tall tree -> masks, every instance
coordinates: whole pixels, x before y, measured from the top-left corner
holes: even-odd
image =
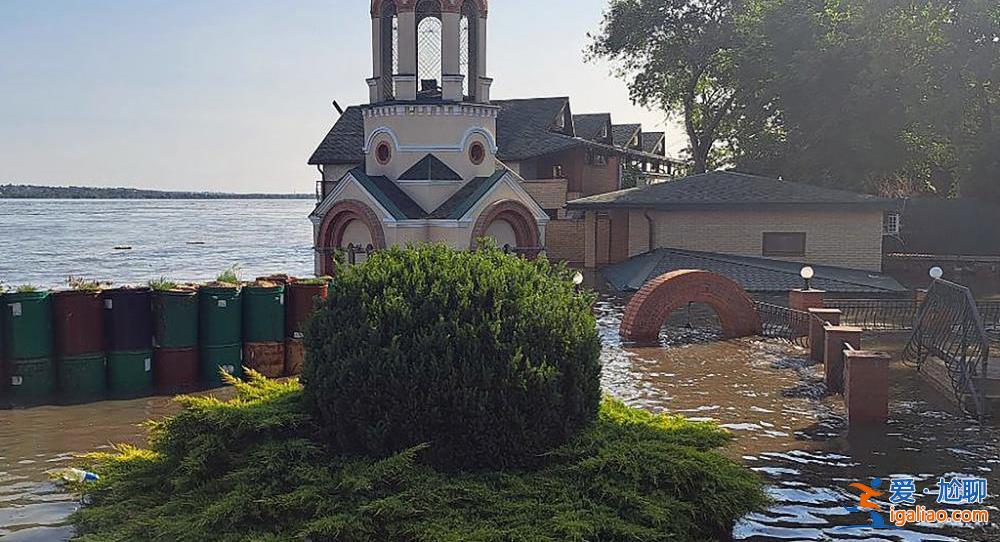
[[[723,158],[725,149],[719,144],[726,139],[739,96],[735,83],[734,53],[739,49],[739,36],[735,25],[738,2],[731,0],[611,0],[599,33],[593,37],[588,49],[589,58],[603,58],[612,61],[617,74],[628,81],[632,99],[641,105],[662,108],[668,115],[682,120],[689,140],[689,149],[695,173],[705,172]]]

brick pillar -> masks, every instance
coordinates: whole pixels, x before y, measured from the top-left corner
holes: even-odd
[[[833,393],[844,394],[844,352],[849,344],[854,350],[860,350],[862,345],[862,335],[863,331],[861,328],[831,325],[825,327],[824,361],[825,369],[825,380],[828,390]]]
[[[841,321],[842,313],[839,309],[811,308],[807,311],[811,317],[809,323],[810,353],[813,361],[820,362],[824,361],[825,335],[824,328],[826,324],[839,325]]]
[[[799,311],[805,312],[812,308],[825,308],[825,291],[812,289],[809,290],[799,289],[789,291],[789,308]]]
[[[891,357],[887,354],[868,351],[845,351],[844,393],[848,414],[848,418],[850,426],[886,424],[888,418],[888,397],[889,385],[888,370]]]
[[[825,291],[817,290],[808,290],[798,289],[789,291],[789,308],[796,311],[806,312],[811,308],[824,308],[825,304]],[[809,328],[808,324],[802,324],[793,319],[790,327],[794,332],[794,337],[802,337],[809,335]]]

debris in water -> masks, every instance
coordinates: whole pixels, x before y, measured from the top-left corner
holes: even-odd
[[[122,251],[127,250],[132,250],[132,246],[123,245],[119,245],[114,247],[114,250]]]
[[[187,244],[190,245],[204,245],[207,244],[203,241],[188,241]]]

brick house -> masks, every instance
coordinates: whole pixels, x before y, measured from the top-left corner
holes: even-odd
[[[882,270],[883,221],[886,213],[897,208],[897,202],[872,196],[733,172],[720,171],[687,177],[679,180],[581,198],[568,203],[567,210],[585,213],[585,266],[596,267],[622,262],[635,256],[659,249],[674,249],[878,272]]]

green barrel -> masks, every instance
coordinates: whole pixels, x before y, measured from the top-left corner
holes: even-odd
[[[52,361],[49,357],[40,359],[20,360],[8,361],[9,375],[8,381],[10,398],[16,403],[21,402],[34,402],[48,398],[55,392],[55,373]]]
[[[107,388],[106,359],[104,353],[98,353],[62,358],[58,362],[58,380],[61,397],[70,399],[95,398],[104,394]]]
[[[32,292],[30,293],[8,293],[3,297],[2,316],[3,339],[5,357],[9,360],[32,360],[51,357],[53,353],[53,322],[51,296],[49,292]]]
[[[225,384],[219,372],[222,370],[237,377],[242,376],[242,344],[234,344],[234,345],[214,347],[210,346],[201,346],[199,353],[202,382],[209,386],[218,387]]]
[[[200,346],[218,347],[241,343],[242,339],[242,300],[240,290],[236,288],[203,287],[199,291],[199,316]]]
[[[140,397],[152,394],[153,388],[153,373],[152,366],[153,352],[148,350],[125,352],[114,352],[108,353],[107,361],[108,387],[110,393],[117,397]]]
[[[155,292],[153,299],[154,339],[156,348],[176,349],[183,348],[193,348],[198,345],[199,307],[197,290],[173,290]]]
[[[281,342],[284,338],[285,324],[285,293],[284,286],[279,285],[271,287],[248,286],[243,289],[243,343]]]

